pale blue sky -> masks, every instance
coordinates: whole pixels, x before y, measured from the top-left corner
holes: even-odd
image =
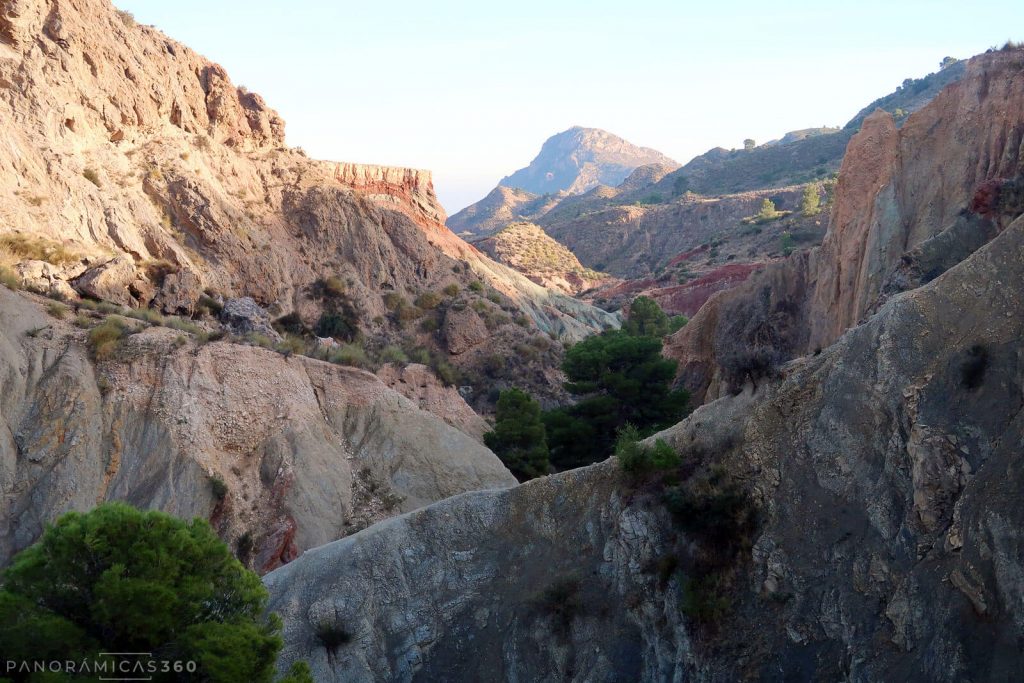
[[[117,5],[225,66],[237,84],[261,93],[286,119],[288,141],[318,158],[429,168],[444,207],[451,213],[485,195],[501,177],[529,163],[547,137],[576,124],[604,128],[635,143],[656,148],[683,163],[714,146],[739,147],[747,136],[763,142],[797,128],[846,123],[860,108],[910,78],[934,71],[944,56],[966,57],[1024,35],[1024,3],[1019,0],[809,2],[634,0],[628,2],[532,0],[487,3],[458,0],[362,2],[238,0],[117,0]]]

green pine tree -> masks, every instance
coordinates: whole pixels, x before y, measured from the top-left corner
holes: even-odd
[[[106,503],[87,513],[68,512],[48,528],[37,543],[18,554],[3,575],[0,591],[0,650],[7,660],[28,662],[101,660],[100,652],[150,652],[163,661],[196,662],[197,672],[158,672],[153,681],[201,680],[231,683],[238,681],[268,682],[273,679],[277,655],[282,645],[279,617],[265,614],[269,594],[257,575],[240,565],[203,519],[186,522],[157,511],[142,512],[122,503]],[[308,667],[300,663],[289,673],[288,683],[311,683]],[[87,680],[56,674],[48,680]]]
[[[520,389],[513,388],[500,393],[496,408],[496,421],[494,430],[484,435],[485,444],[498,456],[519,480],[523,481],[547,474],[550,470],[545,428],[541,418],[540,404]]]

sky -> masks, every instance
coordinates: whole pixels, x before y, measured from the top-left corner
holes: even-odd
[[[686,2],[682,0],[523,0],[492,2],[453,0],[366,2],[311,0],[115,0],[116,5],[226,67],[233,81],[259,93],[285,118],[288,143],[316,158],[431,169],[440,202],[450,214],[483,197],[504,176],[530,163],[547,137],[575,125],[603,128],[636,144],[655,148],[682,163],[713,147],[740,148],[747,137],[763,142],[800,128],[844,125],[862,106],[891,91],[905,79],[934,72],[945,55],[963,58],[1024,37],[1024,3],[1019,0],[922,0],[841,2],[823,0]]]

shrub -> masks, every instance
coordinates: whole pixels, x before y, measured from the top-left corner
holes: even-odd
[[[95,310],[105,315],[110,315],[114,314],[119,315],[124,315],[127,311],[120,306],[106,301],[101,301],[96,304]]]
[[[219,301],[209,296],[204,294],[199,299],[196,305],[196,312],[198,315],[209,314],[217,317],[223,309],[223,304]]]
[[[297,312],[292,312],[276,319],[273,323],[273,327],[282,334],[303,335],[309,333],[308,329]],[[324,337],[330,335],[320,335]]]
[[[752,531],[756,523],[756,514],[748,494],[720,466],[703,475],[694,477],[678,485],[667,487],[664,493],[664,503],[680,528],[722,549],[729,544],[742,544]]]
[[[125,26],[130,28],[135,26],[136,22],[133,14],[130,12],[122,10],[116,10],[116,14]]]
[[[490,377],[495,378],[502,376],[506,366],[506,360],[505,356],[498,354],[491,354],[483,358],[481,365],[482,370]]]
[[[431,354],[426,348],[418,347],[408,352],[408,356],[411,362],[418,364],[429,366],[431,363]]]
[[[195,661],[199,667],[196,676],[204,680],[272,682],[277,656],[282,646],[280,618],[266,614],[268,594],[256,574],[243,568],[204,520],[182,521],[158,511],[142,512],[121,503],[106,503],[87,513],[68,512],[46,529],[38,543],[19,553],[4,573],[0,601],[0,650],[8,660],[30,662],[97,660],[101,652],[153,652],[166,661]],[[306,668],[293,668],[291,681],[311,681]]]
[[[49,315],[57,319],[64,319],[69,311],[68,306],[58,302],[52,302],[47,305],[46,310]]]
[[[346,286],[342,279],[336,276],[330,276],[318,281],[316,284],[320,294],[324,298],[339,298],[345,296],[346,292]]]
[[[384,347],[380,352],[379,357],[382,363],[389,363],[402,364],[407,363],[409,359],[405,352],[398,346],[392,345]]]
[[[497,402],[495,429],[484,434],[484,442],[502,461],[519,480],[523,481],[547,474],[550,470],[545,428],[541,418],[540,404],[523,391],[515,388],[501,392]]]
[[[460,291],[459,286],[453,283],[446,286],[443,290],[444,294],[449,297],[454,297],[458,295]]]
[[[209,478],[212,493],[217,500],[221,501],[225,499],[229,491],[228,487],[224,480],[218,476],[214,475]]]
[[[683,581],[680,603],[680,608],[683,613],[695,621],[702,624],[713,624],[719,622],[727,613],[730,607],[730,602],[724,593],[719,576],[714,574],[710,574],[696,578],[688,578]]]
[[[19,290],[21,287],[21,280],[15,272],[6,266],[0,265],[0,284],[11,290]]]
[[[152,309],[130,309],[123,310],[122,314],[129,318],[136,319],[154,325],[164,325],[164,318],[158,312]]]
[[[412,305],[401,295],[392,292],[385,295],[383,300],[386,307],[392,314],[394,319],[401,324],[417,318],[422,314],[422,309]]]
[[[316,335],[320,337],[327,337],[350,341],[354,339],[357,335],[358,331],[357,322],[339,313],[326,311],[321,314],[316,325],[315,330]]]
[[[640,435],[637,429],[632,425],[626,425],[619,433],[614,452],[620,467],[626,472],[636,477],[642,476],[654,472],[678,467],[681,461],[679,455],[665,441],[658,439],[653,448],[640,443]]]
[[[342,345],[330,351],[328,357],[328,361],[336,364],[356,367],[364,369],[370,369],[372,364],[365,350],[360,346],[353,344],[342,344]]]
[[[263,334],[251,332],[246,335],[244,339],[249,343],[256,346],[267,349],[273,349],[275,344],[271,338]]]
[[[176,273],[180,270],[177,265],[165,259],[154,259],[143,262],[143,267],[148,278],[158,287],[162,286],[167,276],[171,274]]]
[[[414,300],[414,305],[423,310],[431,310],[437,307],[442,302],[442,297],[436,293],[432,292],[423,292]]]
[[[961,367],[961,382],[963,387],[970,390],[974,390],[980,387],[984,381],[984,377],[990,361],[988,352],[986,348],[980,345],[974,345],[968,352],[967,358],[963,363]]]
[[[198,337],[202,342],[207,340],[212,336],[205,330],[196,324],[178,317],[173,316],[169,316],[163,319],[162,325]]]
[[[122,321],[115,318],[107,318],[103,323],[91,329],[88,334],[87,339],[94,360],[99,361],[108,359],[114,355],[123,339],[130,333],[129,328]]]
[[[81,255],[60,243],[40,237],[24,235],[19,233],[8,233],[0,237],[0,253],[6,254],[3,261],[9,261],[8,265],[24,260],[34,260],[43,261],[55,265],[65,265],[79,260]]]
[[[283,339],[274,346],[274,350],[286,356],[290,356],[294,354],[304,354],[307,350],[306,342],[300,337],[290,334],[286,334]]]
[[[237,539],[235,544],[237,556],[244,564],[247,563],[250,556],[255,545],[252,532],[247,530]]]
[[[102,184],[99,177],[97,172],[91,168],[84,169],[82,174],[84,178],[90,182],[98,188],[102,188]]]
[[[792,234],[785,230],[780,237],[780,248],[784,256],[788,256],[794,251],[794,242]]]
[[[472,291],[476,293],[481,293],[484,289],[484,285],[479,281],[475,280],[469,283],[468,288]]]
[[[431,333],[435,332],[439,329],[440,325],[436,317],[429,317],[421,321],[420,326],[420,331],[427,333]]]
[[[497,291],[492,291],[488,293],[486,298],[493,303],[500,305],[503,301],[502,297]]]
[[[820,212],[820,197],[818,185],[813,183],[808,185],[804,188],[801,203],[801,211],[804,216],[808,217],[816,215]]]
[[[454,386],[459,383],[460,375],[459,371],[446,360],[439,355],[431,357],[430,366],[436,375],[445,385]]]

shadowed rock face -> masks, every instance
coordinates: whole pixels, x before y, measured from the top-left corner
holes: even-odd
[[[85,331],[47,316],[40,305],[0,287],[0,493],[4,502],[0,516],[0,564],[37,539],[44,526],[66,510],[86,510],[105,500],[124,500],[143,508],[158,508],[184,518],[207,517],[230,544],[248,532],[253,542],[250,563],[263,572],[292,559],[304,549],[337,539],[383,518],[468,490],[515,485],[516,481],[493,454],[478,442],[479,425],[473,423],[471,437],[390,389],[369,373],[298,357],[285,358],[268,350],[221,342],[198,346],[179,343],[176,330],[152,328],[127,337],[114,360],[91,363],[84,341]],[[457,394],[446,399],[453,412],[473,415]],[[213,479],[223,480],[227,492],[221,500],[214,495]]]
[[[1024,629],[1024,509],[1017,503],[1024,473],[1018,462],[1024,435],[1024,358],[1019,350],[1024,328],[1024,218],[926,286],[893,296],[867,323],[849,331],[823,353],[788,364],[782,381],[705,405],[680,424],[659,435],[687,457],[722,466],[750,493],[760,513],[751,548],[736,557],[727,616],[710,632],[680,613],[687,567],[659,580],[656,562],[670,551],[687,554],[690,540],[672,528],[655,489],[626,486],[613,461],[535,481],[506,491],[466,494],[386,522],[314,551],[264,578],[272,594],[271,607],[285,617],[283,668],[296,658],[309,660],[319,681],[467,681],[498,678],[523,681],[708,680],[1004,680],[1013,678],[1024,661],[1019,645]],[[321,623],[343,628],[353,639],[328,653],[314,633]]]
[[[850,142],[839,178],[830,225],[821,247],[804,256],[795,256],[752,277],[743,285],[711,299],[693,322],[668,340],[665,353],[680,361],[684,382],[695,396],[713,398],[721,395],[723,350],[706,331],[712,319],[717,331],[730,324],[733,311],[768,287],[774,301],[785,301],[785,310],[775,310],[783,327],[799,330],[799,334],[780,333],[770,326],[766,333],[786,340],[774,349],[787,358],[828,346],[846,330],[860,322],[894,293],[931,280],[999,233],[1024,210],[1019,177],[1024,170],[1024,53],[1018,49],[977,56],[968,62],[963,78],[945,89],[897,130],[889,114],[879,111],[865,119],[861,130]]]

